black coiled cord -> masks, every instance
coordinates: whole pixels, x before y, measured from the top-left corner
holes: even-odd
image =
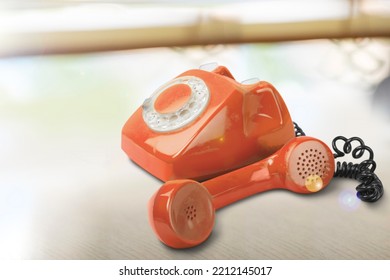
[[[305,136],[306,135],[302,129],[301,129],[297,123],[293,122],[295,133],[296,137],[303,136]]]
[[[358,137],[347,138],[342,136],[338,136],[333,139],[332,144],[333,150],[335,151],[334,156],[336,158],[341,157],[347,154],[351,153],[353,158],[358,159],[362,157],[366,151],[368,154],[368,158],[357,164],[353,164],[352,162],[337,162],[337,165],[334,177],[342,177],[355,179],[361,182],[356,188],[358,198],[366,202],[374,202],[381,198],[383,194],[383,187],[382,183],[374,172],[376,168],[376,163],[374,160],[374,154],[371,148],[365,145],[362,139]],[[337,141],[341,141],[344,143],[341,151],[337,146]],[[356,141],[359,145],[352,149],[352,143]]]
[[[357,197],[363,201],[368,202],[374,202],[380,199],[384,193],[383,184],[374,172],[376,168],[376,163],[374,160],[374,154],[371,148],[365,145],[362,139],[358,137],[347,138],[342,136],[336,136],[332,142],[332,147],[335,152],[334,155],[335,158],[342,157],[351,152],[353,158],[357,159],[361,158],[366,151],[368,154],[368,159],[356,164],[344,161],[343,162],[337,161],[334,177],[341,177],[355,179],[361,182],[356,188],[357,192]],[[295,134],[297,137],[306,135],[305,134],[302,129],[294,122],[294,126]],[[341,151],[337,146],[337,142],[340,141],[344,143]],[[352,143],[357,141],[358,145],[352,149]]]

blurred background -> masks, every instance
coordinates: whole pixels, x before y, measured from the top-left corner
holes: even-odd
[[[386,186],[390,181],[390,112],[390,0],[346,0],[308,1],[303,0],[219,1],[143,1],[1,0],[0,5],[0,259],[176,259],[390,259],[389,219],[390,209]],[[355,196],[356,181],[336,180],[320,194],[308,198],[281,191],[262,194],[218,211],[215,232],[205,244],[191,250],[174,251],[164,246],[154,237],[147,220],[147,201],[161,183],[131,162],[120,148],[121,129],[127,119],[157,87],[183,72],[209,62],[217,62],[228,67],[239,82],[255,77],[272,83],[284,98],[294,121],[298,122],[307,133],[328,143],[337,135],[360,136],[373,148],[378,166],[376,173],[385,185],[385,196],[373,206],[362,203]]]

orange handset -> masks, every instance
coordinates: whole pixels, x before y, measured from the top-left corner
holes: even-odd
[[[256,82],[248,85],[238,83],[226,67],[220,66],[211,71],[194,69],[185,72],[156,90],[128,120],[122,129],[122,148],[132,160],[153,175],[164,181],[182,178],[189,178],[199,180],[207,179],[247,165],[264,158],[270,155],[282,147],[286,142],[294,137],[294,128],[290,115],[284,102],[277,90],[268,82]]]
[[[328,146],[321,141],[311,137],[303,136],[292,139],[274,154],[260,161],[234,171],[201,183],[191,180],[175,180],[166,182],[153,196],[149,202],[149,220],[154,231],[160,240],[167,245],[174,248],[186,248],[198,245],[207,239],[211,232],[214,224],[215,210],[254,194],[277,188],[283,188],[295,192],[305,194],[317,192],[326,187],[332,178],[335,165],[333,155]]]

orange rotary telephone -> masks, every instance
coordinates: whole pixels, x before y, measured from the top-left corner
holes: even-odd
[[[153,175],[165,182],[149,201],[149,221],[158,238],[167,245],[174,248],[188,248],[200,244],[208,238],[214,225],[215,210],[251,195],[273,189],[284,189],[303,194],[318,192],[327,186],[333,177],[346,177],[359,180],[361,184],[357,186],[358,197],[364,201],[371,202],[377,201],[383,194],[383,185],[374,172],[376,165],[373,152],[359,137],[346,138],[338,135],[332,142],[333,154],[327,145],[315,138],[306,136],[300,127],[293,123],[284,101],[278,92],[270,83],[253,80],[249,83],[238,83],[225,66],[215,66],[210,72],[203,69],[189,70],[159,88],[128,120],[122,130],[122,148],[132,160]],[[335,162],[335,158],[350,154],[356,159],[368,154],[368,158],[358,164],[347,162]],[[344,143],[341,149],[337,146],[340,142]],[[197,181],[210,179],[201,183]]]
[[[263,81],[250,84],[239,84],[226,67],[220,66],[211,71],[196,69],[185,72],[156,90],[128,120],[122,129],[122,148],[132,160],[153,175],[164,181],[181,178],[188,178],[201,180],[213,177],[241,167],[267,157],[279,149],[289,140],[294,137],[294,126],[284,101],[276,89],[269,83]]]

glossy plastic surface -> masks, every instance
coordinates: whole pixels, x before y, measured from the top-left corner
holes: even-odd
[[[160,240],[167,245],[174,248],[187,248],[201,244],[210,235],[214,222],[215,216],[214,211],[236,201],[257,193],[280,188],[303,194],[318,192],[327,186],[333,177],[334,167],[334,160],[332,152],[322,141],[311,137],[305,136],[294,138],[284,145],[282,149],[265,159],[234,171],[201,183],[190,180],[174,180],[165,183],[149,201],[149,219],[153,229]]]
[[[333,154],[326,144],[319,140],[308,136],[302,136],[291,140],[281,149],[269,157],[260,161],[239,169],[204,182],[202,183],[208,190],[213,198],[213,204],[216,210],[236,201],[254,194],[272,189],[286,189],[298,193],[307,194],[317,192],[321,190],[328,185],[333,176],[335,168]]]
[[[176,180],[162,186],[149,201],[149,219],[153,229],[161,241],[171,247],[176,248],[183,248],[192,247],[202,243],[207,239],[211,232],[214,225],[215,213],[214,207],[212,202],[212,198],[206,188],[197,182],[189,180]]]
[[[131,116],[124,126],[122,132],[122,148],[132,160],[153,175],[164,181],[182,178],[188,178],[202,180],[233,170],[267,157],[279,149],[289,140],[294,137],[294,130],[290,115],[284,102],[277,90],[270,84],[264,81],[249,85],[244,85],[236,82],[227,68],[220,66],[211,72],[195,69],[183,73],[176,78],[185,77],[193,77],[204,82],[209,93],[209,99],[207,105],[199,115],[181,127],[166,131],[155,131],[146,124],[143,117],[143,110],[142,106]],[[190,106],[188,88],[182,84],[178,87],[175,83],[176,90],[163,88],[156,99],[156,109],[164,118],[167,113],[180,117],[184,111],[183,106]]]

